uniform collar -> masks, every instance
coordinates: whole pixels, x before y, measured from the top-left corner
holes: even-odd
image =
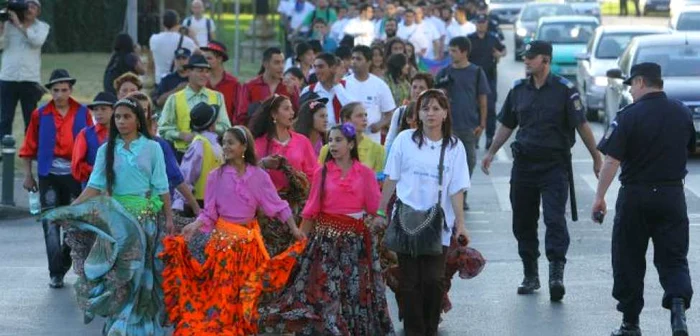
[[[667,97],[664,91],[657,91],[659,92],[654,92],[648,93],[641,97],[637,102],[640,102],[646,100],[657,98],[665,98]]]
[[[554,75],[550,70],[550,72],[547,77],[545,83],[540,89],[543,87],[550,85],[552,85],[554,82]],[[534,77],[531,75],[527,77],[527,83],[530,88],[537,89],[534,84]]]

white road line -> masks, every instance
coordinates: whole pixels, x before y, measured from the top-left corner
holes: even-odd
[[[496,192],[499,204],[501,211],[505,211],[509,212],[512,211],[510,200],[510,177],[492,177],[491,181]]]
[[[493,233],[493,231],[491,230],[468,230],[470,234],[471,233]]]
[[[468,220],[464,222],[466,223],[464,224],[487,224],[491,222],[487,220]]]
[[[504,149],[500,149],[496,154],[496,161],[499,162],[504,162],[509,163],[513,161],[509,158]]]
[[[470,215],[474,215],[485,214],[485,211],[474,211],[470,210],[465,212],[467,213],[465,214]]]
[[[605,201],[607,205],[607,210],[614,210],[615,203],[620,185],[619,179],[615,178],[609,188],[605,196]],[[595,193],[597,189],[598,181],[594,174],[580,174],[580,176],[594,193]]]

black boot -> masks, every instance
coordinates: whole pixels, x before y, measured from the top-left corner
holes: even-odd
[[[638,323],[634,323],[626,322],[623,321],[622,325],[616,330],[611,333],[611,336],[641,336],[641,331]]]
[[[565,289],[563,281],[565,263],[562,261],[552,261],[549,265],[549,281],[550,301],[561,301],[563,298],[565,293]]]
[[[686,308],[684,299],[680,298],[673,298],[671,302],[671,316],[672,336],[688,336],[688,329],[687,329],[685,312]]]
[[[540,283],[538,273],[538,264],[536,260],[534,261],[523,261],[524,269],[524,278],[521,284],[518,288],[517,293],[521,295],[532,294],[537,290],[540,289]]]

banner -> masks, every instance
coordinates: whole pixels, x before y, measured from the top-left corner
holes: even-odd
[[[450,57],[448,56],[440,60],[432,60],[421,57],[419,57],[419,62],[418,66],[420,71],[429,72],[434,76],[442,69],[450,65],[452,61]]]

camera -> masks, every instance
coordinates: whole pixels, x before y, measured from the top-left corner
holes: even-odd
[[[23,0],[11,0],[7,1],[0,1],[0,21],[4,22],[9,20],[9,11],[12,11],[16,13],[19,20],[21,23],[24,19],[24,15],[26,10],[28,10],[28,4]]]
[[[453,79],[449,74],[445,75],[445,76],[437,78],[435,83],[434,86],[439,89],[447,89],[452,84],[453,80]]]

